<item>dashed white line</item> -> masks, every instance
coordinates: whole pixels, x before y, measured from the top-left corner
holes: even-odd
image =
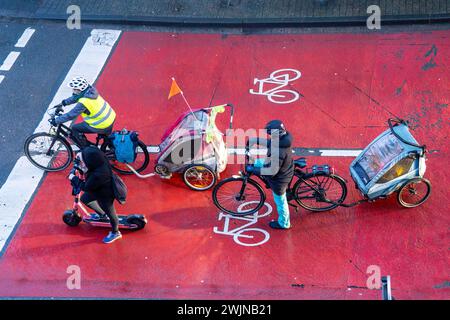
[[[363,151],[361,150],[344,150],[346,149],[338,150],[339,149],[334,150],[330,150],[324,149],[326,150],[320,150],[321,154],[321,156],[330,157],[356,157]]]
[[[3,63],[0,67],[0,71],[9,71],[19,56],[21,52],[13,51],[9,53],[9,54],[6,58]]]
[[[21,37],[20,37],[15,45],[15,47],[21,48],[25,47],[28,42],[34,33],[35,31],[35,29],[33,29],[29,27],[30,28],[25,29]]]
[[[13,51],[9,53],[9,54],[6,58],[3,63],[0,67],[0,71],[9,71],[12,67],[19,56],[21,52],[15,51]],[[23,33],[15,45],[15,47],[20,48],[24,48],[36,30],[29,27],[25,29]],[[0,75],[0,83],[4,80],[5,76],[4,75]]]
[[[316,155],[325,157],[357,157],[362,150],[344,149],[307,149],[312,155]],[[245,155],[245,148],[228,148],[228,153],[238,155]],[[267,154],[267,149],[255,149],[257,150],[252,150],[251,154],[258,155],[263,155]]]
[[[363,151],[356,149],[307,149],[312,155],[316,155],[316,153],[319,153],[318,156],[329,157],[356,157]],[[245,155],[245,148],[227,148],[228,154],[235,155]],[[160,153],[160,148],[156,145],[148,145],[147,149],[149,153]],[[250,154],[257,155],[267,155],[267,149],[253,149]]]
[[[160,147],[158,146],[147,146],[147,149],[149,153],[159,153],[160,151]]]

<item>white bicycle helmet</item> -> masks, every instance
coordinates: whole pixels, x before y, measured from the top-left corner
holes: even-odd
[[[78,90],[83,91],[87,88],[88,88],[89,84],[87,80],[83,77],[75,77],[68,83],[68,87],[74,90]]]

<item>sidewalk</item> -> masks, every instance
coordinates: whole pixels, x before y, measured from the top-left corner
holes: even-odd
[[[381,18],[383,24],[417,23],[450,22],[450,0],[278,0],[274,1],[266,0],[131,0],[124,1],[106,0],[46,0],[38,1],[16,0],[0,0],[0,17],[54,20],[66,20],[69,15],[66,11],[69,6],[75,4],[80,7],[82,20],[90,22],[155,25],[180,25],[257,27],[322,26],[351,25],[365,25],[368,16],[367,9],[369,5],[378,5],[381,10]]]

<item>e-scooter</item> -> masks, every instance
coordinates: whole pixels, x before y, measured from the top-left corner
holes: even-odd
[[[62,216],[64,223],[72,227],[78,226],[81,221],[82,221],[93,226],[106,227],[111,227],[111,225],[108,217],[89,213],[80,201],[81,193],[81,188],[72,187],[72,195],[75,197],[72,209],[64,212]],[[147,220],[143,214],[132,214],[130,215],[118,215],[119,223],[119,228],[122,229],[139,230],[144,228],[147,223]],[[73,170],[71,170],[71,174],[76,174],[81,180],[84,174],[79,165],[79,160],[75,158]]]

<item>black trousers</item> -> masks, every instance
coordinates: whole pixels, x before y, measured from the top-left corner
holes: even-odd
[[[97,214],[104,215],[106,214],[109,218],[112,227],[112,231],[115,232],[119,231],[119,222],[114,205],[114,198],[98,199],[86,192],[81,196],[81,201],[87,206],[96,212]]]
[[[76,124],[71,127],[72,132],[70,137],[79,147],[81,149],[89,145],[89,141],[86,138],[85,133],[90,133],[103,134],[108,135],[112,133],[114,122],[108,127],[104,129],[99,129],[93,128],[90,126],[85,122],[81,122]]]

